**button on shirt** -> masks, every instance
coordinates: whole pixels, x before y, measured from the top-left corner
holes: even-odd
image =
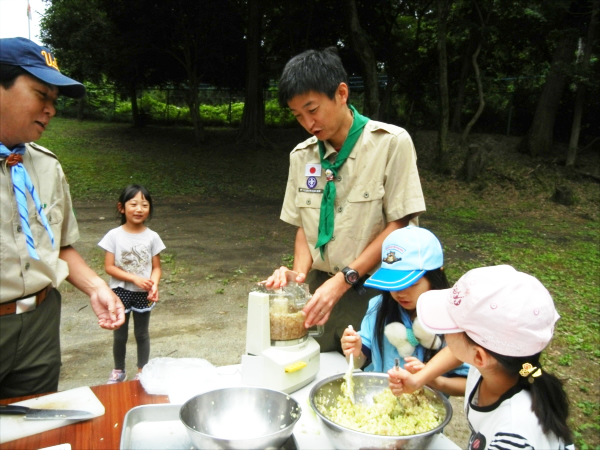
[[[46,149],[35,144],[28,144],[23,159],[23,164],[27,170],[38,193],[46,215],[55,237],[56,246],[54,250],[47,233],[37,214],[32,200],[28,196],[29,223],[40,260],[36,261],[29,256],[24,234],[21,228],[10,171],[1,159],[0,172],[0,303],[6,302],[36,293],[50,284],[57,288],[65,280],[69,273],[67,264],[58,258],[60,247],[71,245],[78,240],[79,234],[67,182],[61,166],[55,155]]]
[[[345,267],[357,258],[363,251],[383,230],[388,222],[425,211],[425,205],[416,163],[416,153],[409,133],[400,127],[375,121],[369,121],[347,160],[338,173],[336,188],[334,230],[335,240],[330,241],[325,247],[324,260],[320,256],[319,250],[314,248],[317,239],[322,194],[326,181],[324,170],[317,178],[317,185],[311,189],[307,187],[306,164],[321,164],[317,140],[314,136],[299,144],[290,154],[290,168],[284,201],[280,218],[287,223],[304,229],[313,261],[312,269],[320,270],[331,273],[334,267]],[[338,152],[326,141],[326,157],[333,163]],[[412,223],[417,224],[415,218]]]

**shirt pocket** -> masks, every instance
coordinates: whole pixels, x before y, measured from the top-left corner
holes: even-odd
[[[383,229],[385,224],[385,214],[383,210],[383,200],[385,192],[383,183],[379,182],[373,182],[365,184],[360,184],[354,187],[347,197],[347,214],[344,214],[344,222],[343,227],[351,229],[350,234],[355,236],[360,239],[366,239],[370,241],[376,237]]]
[[[43,212],[47,219],[55,239],[55,246],[60,244],[61,229],[63,221],[63,214],[59,207],[55,205],[48,208],[42,209]],[[32,224],[32,231],[37,248],[37,243],[44,239],[45,234],[47,237],[47,232],[40,216],[34,209],[30,214],[30,224]]]
[[[320,217],[320,212],[323,195],[323,193],[316,193],[298,192],[298,193],[295,199],[295,205],[299,210],[303,228],[308,242],[314,246],[317,240],[318,234],[318,228]]]

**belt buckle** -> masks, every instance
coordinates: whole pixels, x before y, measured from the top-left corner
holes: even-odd
[[[22,299],[16,301],[16,309],[15,314],[20,314],[28,312],[34,310],[36,307],[36,295],[35,295]]]

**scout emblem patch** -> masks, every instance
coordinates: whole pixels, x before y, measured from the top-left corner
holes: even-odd
[[[307,186],[309,189],[313,189],[315,188],[317,184],[317,180],[316,177],[312,176],[311,176],[307,178]]]

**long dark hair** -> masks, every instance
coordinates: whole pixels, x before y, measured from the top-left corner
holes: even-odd
[[[400,311],[401,306],[392,297],[389,291],[385,291],[382,295],[382,300],[378,309],[376,319],[374,333],[374,340],[373,344],[378,346],[381,356],[384,361],[384,330],[386,325],[393,322],[401,322]],[[431,290],[435,290],[448,289],[450,286],[443,268],[439,268],[434,270],[425,272],[424,276],[429,282],[431,286]],[[440,350],[426,349],[423,363],[428,361]],[[443,343],[444,339],[444,335],[438,335]]]
[[[463,333],[467,342],[485,349],[488,354],[498,361],[500,368],[510,377],[518,376],[518,384],[525,390],[530,392],[532,399],[532,410],[536,415],[544,433],[548,434],[551,432],[567,445],[572,443],[572,436],[567,424],[569,409],[568,397],[563,387],[563,381],[544,369],[541,376],[535,378],[531,384],[527,377],[523,377],[518,373],[526,362],[536,367],[541,367],[540,362],[541,352],[534,355],[523,357],[518,357],[501,355],[486,349],[472,340],[467,334]]]
[[[125,214],[119,210],[119,203],[123,209],[125,207],[125,203],[133,198],[140,192],[149,205],[149,214],[147,220],[151,219],[153,211],[153,205],[152,198],[150,194],[146,188],[140,185],[132,184],[124,188],[119,197],[117,208],[117,212],[119,217],[120,217],[121,225],[124,225],[127,221]]]

